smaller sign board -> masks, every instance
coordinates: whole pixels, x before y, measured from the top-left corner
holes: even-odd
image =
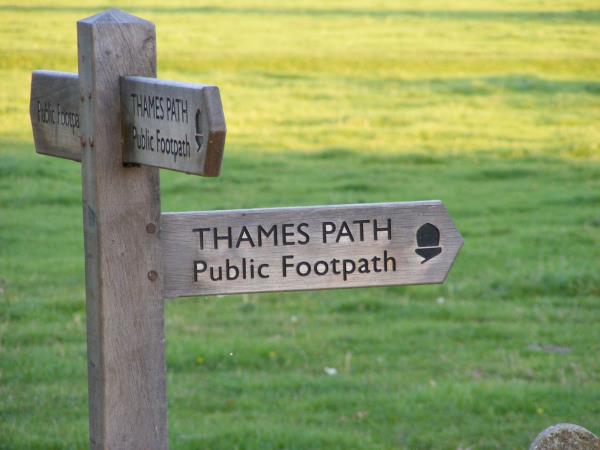
[[[226,127],[219,91],[216,86],[211,86],[163,81],[151,78],[129,76],[120,78],[122,123],[124,140],[123,155],[123,162],[147,165],[205,176],[219,176],[225,141]]]
[[[34,71],[32,74],[30,104],[30,115],[36,152],[42,154],[60,157],[77,161],[81,161],[80,125],[80,102],[78,74],[47,71]]]
[[[443,282],[464,241],[440,201],[326,206],[177,213],[161,214],[161,234],[165,295],[171,297],[257,292],[439,283]]]

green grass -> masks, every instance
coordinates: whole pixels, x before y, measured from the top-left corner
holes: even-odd
[[[157,24],[159,77],[219,85],[229,128],[222,177],[213,180],[162,171],[162,206],[165,211],[442,199],[466,242],[445,285],[252,295],[181,300],[168,303],[166,319],[170,448],[176,449],[341,449],[524,449],[543,428],[557,422],[574,422],[600,433],[600,126],[600,10],[594,1],[508,0],[500,4],[483,0],[398,2],[318,1],[149,2],[138,0],[118,5]],[[76,72],[76,21],[109,6],[65,0],[49,3],[28,0],[0,4],[0,418],[0,449],[66,449],[87,447],[87,395],[80,167],[76,163],[34,155],[28,117],[29,72],[40,68]],[[327,376],[324,367],[336,367],[337,376]]]

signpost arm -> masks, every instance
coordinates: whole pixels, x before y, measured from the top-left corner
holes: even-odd
[[[78,22],[78,52],[83,152],[82,161],[87,310],[90,441],[92,449],[167,449],[167,418],[164,346],[164,307],[159,240],[160,202],[158,169],[149,167],[124,167],[122,163],[122,140],[119,89],[119,77],[125,75],[156,76],[155,28],[153,24],[117,10],[110,10]]]

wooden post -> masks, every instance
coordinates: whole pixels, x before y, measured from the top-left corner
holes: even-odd
[[[164,296],[184,296],[408,284],[440,283],[444,280],[463,242],[440,201],[182,213],[161,216],[158,166],[205,176],[218,176],[227,130],[217,87],[155,81],[156,71],[155,25],[114,9],[77,22],[79,75],[43,71],[33,72],[30,109],[36,152],[82,162],[83,210],[85,254],[90,447],[96,449],[166,450],[168,446],[165,355],[164,350]],[[221,274],[208,280],[209,265]],[[149,141],[138,143],[136,139],[140,129]],[[163,97],[166,103],[167,117],[162,114]],[[185,274],[170,267],[187,267]]]
[[[158,169],[149,167],[124,167],[122,160],[122,141],[119,84],[120,75],[156,77],[155,28],[153,24],[117,10],[110,10],[78,22],[78,57],[80,82],[83,203],[85,246],[90,442],[93,449],[167,449],[166,393],[164,347],[164,307],[159,240],[160,202]]]

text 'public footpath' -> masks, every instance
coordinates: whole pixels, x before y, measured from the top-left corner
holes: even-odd
[[[134,116],[160,121],[189,124],[188,100],[183,98],[131,93],[131,110]],[[132,125],[131,130],[133,140],[137,149],[170,155],[174,161],[183,158],[188,160],[191,156],[191,146],[187,133],[182,136],[168,136],[158,128],[151,129]]]

